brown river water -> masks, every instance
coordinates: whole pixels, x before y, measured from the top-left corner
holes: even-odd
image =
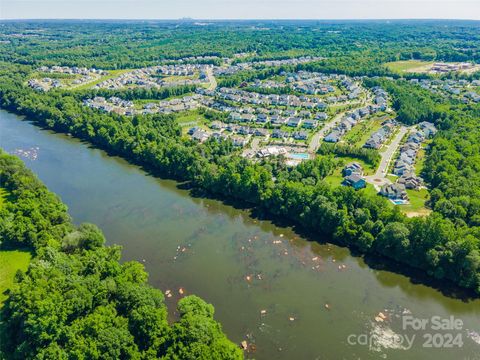
[[[89,222],[97,224],[104,232],[109,243],[123,246],[123,259],[142,261],[150,275],[149,283],[165,291],[170,289],[172,296],[165,298],[172,317],[182,288],[184,294],[197,294],[215,306],[215,316],[231,339],[237,343],[246,340],[250,346],[246,357],[258,359],[480,359],[480,300],[465,301],[448,297],[426,285],[412,283],[406,276],[387,271],[371,269],[360,257],[352,256],[348,250],[328,243],[320,244],[301,237],[290,228],[278,227],[270,222],[256,219],[246,210],[239,210],[215,200],[194,198],[185,190],[180,190],[175,182],[152,177],[139,168],[72,138],[41,129],[15,115],[0,110],[0,147],[21,157],[49,188],[63,199],[76,223]]]

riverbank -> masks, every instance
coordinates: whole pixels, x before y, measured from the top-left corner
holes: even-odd
[[[361,257],[352,257],[347,249],[328,244],[307,241],[290,228],[279,227],[247,210],[237,209],[207,198],[191,197],[188,191],[178,188],[178,183],[149,176],[120,158],[111,156],[73,138],[42,129],[9,113],[0,112],[0,144],[10,152],[20,149],[39,148],[36,159],[23,158],[27,165],[66,203],[75,222],[94,222],[102,228],[110,244],[123,246],[123,261],[135,260],[143,263],[150,275],[149,283],[153,286],[172,290],[173,296],[165,299],[169,309],[174,311],[180,287],[188,294],[195,293],[214,305],[216,310],[215,318],[221,322],[228,337],[238,343],[244,340],[256,344],[256,352],[247,354],[247,358],[287,360],[296,357],[308,359],[321,356],[326,359],[346,358],[381,359],[385,356],[393,360],[431,358],[446,360],[460,356],[474,356],[477,344],[470,339],[465,329],[476,329],[480,315],[480,300],[466,302],[444,296],[437,291],[397,274],[367,266]],[[349,345],[346,340],[350,334],[378,334],[379,326],[385,329],[380,335],[386,335],[389,328],[401,334],[401,312],[406,308],[417,318],[429,318],[434,315],[446,318],[452,315],[464,321],[464,345],[462,349],[439,350],[423,348],[418,341],[409,352],[392,348],[383,342],[376,351],[367,347]],[[386,310],[391,316],[387,323],[379,324],[374,321],[375,315]]]
[[[205,179],[208,173],[207,169],[196,169],[201,166],[201,160],[187,158],[193,156],[188,148],[176,148],[185,155],[174,154],[175,148],[163,150],[169,152],[165,159],[159,159],[153,150],[145,155],[139,154],[136,149],[128,146],[121,151],[109,142],[95,136],[86,136],[90,133],[79,127],[63,122],[60,126],[47,120],[41,121],[36,117],[35,123],[45,128],[64,133],[69,133],[106,151],[113,156],[121,156],[131,163],[142,166],[144,170],[155,176],[180,181],[201,196],[207,196],[224,201],[228,204],[241,204],[245,208],[251,208],[265,217],[274,220],[280,224],[294,225],[303,233],[328,239],[335,244],[348,247],[358,255],[367,255],[369,259],[378,259],[374,261],[370,260],[370,264],[383,268],[387,268],[405,274],[424,273],[416,277],[428,285],[434,286],[447,294],[462,294],[455,287],[461,284],[457,273],[448,279],[444,276],[437,281],[433,276],[435,268],[428,269],[426,262],[420,259],[426,256],[425,251],[417,255],[402,256],[403,249],[395,249],[401,240],[392,240],[392,244],[386,244],[379,246],[372,246],[374,238],[379,236],[378,232],[372,236],[371,230],[363,230],[361,224],[352,224],[358,229],[352,234],[348,222],[356,222],[354,214],[349,214],[346,219],[338,215],[345,204],[341,202],[336,210],[336,215],[331,215],[331,219],[325,220],[324,209],[312,215],[313,219],[306,221],[299,214],[304,208],[311,207],[309,203],[288,205],[298,210],[288,209],[284,212],[279,209],[284,206],[278,199],[262,200],[259,191],[259,184],[253,184],[253,194],[249,197],[241,195],[242,191],[248,193],[248,188],[233,192],[231,187],[224,190],[217,185],[231,181],[215,179],[213,183]],[[408,219],[395,213],[385,205],[380,211],[378,207],[385,200],[353,192],[349,189],[341,188],[329,188],[329,195],[322,191],[319,196],[329,196],[334,202],[339,198],[352,198],[350,206],[354,208],[358,206],[361,211],[367,209],[368,213],[393,212],[382,219],[377,217],[376,221],[382,221],[384,226],[397,222],[403,231],[408,231],[403,224]],[[474,290],[466,288],[461,298],[475,298],[477,295]],[[280,190],[287,193],[306,190],[288,189]],[[174,163],[181,156],[187,156],[186,161]],[[289,203],[300,200],[294,198],[284,201]],[[325,224],[318,222],[319,218],[324,218]],[[398,230],[391,229],[393,234],[399,234]],[[259,166],[251,171],[262,170]],[[305,196],[300,193],[296,197]],[[18,108],[12,107],[18,112]],[[425,223],[425,227],[431,226]]]
[[[76,228],[72,223],[65,206],[17,157],[5,153],[0,148],[0,166],[1,184],[10,194],[8,205],[1,211],[0,234],[2,248],[0,252],[2,303],[6,294],[5,304],[0,309],[0,357],[6,359],[29,358],[68,358],[80,353],[88,358],[125,358],[158,357],[188,359],[194,357],[239,360],[244,358],[241,349],[227,338],[214,318],[214,307],[195,296],[184,296],[183,290],[179,291],[181,298],[176,306],[180,317],[169,325],[163,293],[147,284],[148,275],[139,262],[127,262],[120,264],[121,250],[115,246],[107,247],[102,232],[94,224],[82,224]],[[6,252],[4,248],[29,248],[32,256],[27,252]],[[194,329],[203,328],[201,334]],[[15,281],[12,275],[15,270]]]

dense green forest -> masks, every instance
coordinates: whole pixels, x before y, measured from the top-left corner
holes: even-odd
[[[350,246],[366,254],[377,254],[422,270],[439,279],[447,279],[476,292],[480,291],[480,264],[478,214],[478,204],[466,195],[478,191],[478,176],[468,177],[471,184],[464,182],[450,172],[427,171],[433,165],[429,159],[425,170],[435,189],[431,201],[436,211],[429,217],[408,219],[396,208],[391,208],[384,199],[343,187],[337,188],[328,185],[322,180],[333,169],[327,154],[294,169],[251,162],[232,153],[230,141],[209,141],[203,144],[194,143],[180,136],[180,130],[173,115],[136,116],[132,119],[113,114],[105,114],[83,107],[74,96],[64,92],[36,93],[21,86],[24,67],[16,73],[13,67],[3,74],[0,95],[1,106],[25,115],[42,125],[90,141],[96,145],[147,167],[159,175],[190,182],[193,187],[222,198],[232,198],[246,202],[276,216],[287,218],[312,232],[330,236],[337,243]],[[444,129],[429,151],[436,157],[435,167],[445,163],[459,171],[474,172],[476,167],[475,156],[467,160],[473,168],[465,168],[466,159],[462,160],[454,145],[449,149],[440,151],[442,139],[454,130],[451,118],[458,124],[467,124],[478,109],[445,109],[444,104],[436,104],[434,113],[440,117],[434,120]],[[395,105],[422,109],[424,100],[421,96],[407,96],[411,92],[394,91],[394,86],[402,87],[402,81],[391,86]],[[464,152],[473,154],[478,143],[473,142]],[[470,137],[478,139],[478,129],[470,133]],[[427,114],[416,121],[429,118]],[[425,113],[430,115],[430,109],[425,109]],[[448,180],[449,189],[444,189]]]
[[[8,201],[0,209],[0,235],[1,247],[5,249],[29,249],[34,256],[26,273],[17,272],[15,285],[9,291],[9,297],[0,311],[1,356],[7,359],[143,359],[159,358],[170,359],[242,359],[241,350],[226,338],[220,326],[213,318],[214,312],[213,306],[194,296],[185,297],[178,302],[179,320],[170,325],[167,319],[167,311],[162,292],[147,285],[147,274],[138,262],[120,262],[121,251],[119,247],[105,247],[103,234],[94,224],[73,225],[64,204],[40,182],[20,160],[0,151],[0,184],[8,193]]]
[[[238,201],[264,215],[286,220],[315,236],[320,235],[385,264],[393,263],[428,274],[432,278],[465,288],[477,296],[480,292],[480,151],[479,105],[441,97],[413,82],[410,78],[437,80],[441,78],[476,79],[478,75],[397,74],[386,68],[385,62],[411,59],[439,61],[480,61],[480,28],[478,22],[361,22],[213,22],[211,26],[198,27],[190,22],[121,23],[117,22],[53,22],[4,22],[1,32],[5,41],[0,44],[0,106],[30,119],[40,126],[69,134],[144,167],[156,175],[184,182],[198,193],[223,199]],[[315,158],[290,168],[281,158],[252,161],[241,156],[230,140],[214,140],[198,143],[184,136],[176,114],[154,114],[127,116],[99,111],[82,105],[82,100],[96,96],[117,96],[125,100],[156,100],[192,92],[195,87],[183,86],[167,89],[99,89],[35,91],[25,85],[39,65],[89,66],[106,69],[128,69],[165,63],[184,57],[201,56],[189,61],[219,64],[222,57],[231,57],[231,64],[272,59],[288,59],[306,55],[327,57],[314,62],[274,67],[257,67],[218,77],[218,86],[236,87],[247,81],[267,79],[285,72],[304,70],[357,77],[367,89],[380,86],[387,91],[398,121],[407,125],[428,121],[433,122],[439,131],[428,145],[422,172],[430,195],[428,204],[433,211],[427,216],[409,218],[384,198],[348,187],[331,185],[324,179],[334,171],[341,157],[352,157],[377,166],[380,157],[377,151],[341,144],[320,146]],[[1,155],[2,186],[12,193],[13,200],[1,210],[0,234],[3,246],[28,248],[36,254],[28,271],[18,276],[16,285],[2,311],[5,352],[15,358],[67,358],[69,354],[107,354],[111,358],[241,358],[241,351],[226,339],[213,317],[213,308],[196,297],[185,298],[178,305],[180,321],[168,325],[162,293],[146,285],[146,274],[137,263],[119,263],[120,249],[105,247],[102,233],[92,225],[73,226],[62,203],[44,188],[19,162],[6,155]],[[228,114],[203,108],[198,111],[208,120],[225,120]]]
[[[70,21],[4,22],[2,32],[8,36],[9,42],[0,44],[0,60],[30,65],[63,65],[95,67],[108,69],[141,67],[155,64],[164,59],[175,59],[192,56],[230,56],[236,53],[251,53],[247,59],[278,59],[304,55],[326,56],[332,58],[330,66],[337,69],[361,70],[365,76],[365,69],[378,67],[381,62],[398,60],[415,59],[452,61],[480,60],[478,22],[436,21],[379,21],[357,22],[327,21],[284,21],[280,23],[266,20],[232,22],[212,21],[209,26],[197,26],[191,21],[176,22],[162,21],[151,22],[131,21],[126,24],[118,21],[96,22]]]

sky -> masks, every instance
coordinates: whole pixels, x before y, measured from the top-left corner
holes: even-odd
[[[198,19],[465,19],[480,20],[480,0],[0,0],[0,19],[176,19],[186,17]]]

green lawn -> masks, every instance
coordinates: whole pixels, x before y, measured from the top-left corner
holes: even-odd
[[[342,186],[342,181],[343,183],[344,178],[341,173],[341,169],[336,169],[333,174],[328,176],[324,179],[328,184],[336,187],[338,186]],[[367,184],[366,188],[357,191],[361,191],[371,196],[377,196],[377,192],[372,184]]]
[[[177,114],[176,119],[180,125],[181,126],[186,123],[195,122],[193,121],[198,122],[198,125],[201,125],[208,121],[202,113],[201,115],[198,110],[194,110],[192,111],[188,111],[182,112]]]
[[[187,80],[191,80],[196,79],[200,76],[199,75],[197,72],[196,74],[189,76],[159,76],[163,81],[168,82],[173,82]]]
[[[341,171],[337,169],[333,174],[326,177],[325,177],[324,181],[333,186],[341,186],[341,185],[343,181],[343,176],[341,175]]]
[[[176,114],[176,119],[182,129],[182,135],[186,135],[190,128],[196,126],[202,128],[206,130],[209,129],[207,125],[210,121],[202,114],[197,110],[187,111]]]
[[[14,251],[4,250],[6,251],[0,251],[0,307],[7,298],[5,291],[10,288],[13,284],[15,274],[19,270],[26,271],[28,267],[30,261],[31,255],[29,252],[16,250]]]
[[[374,174],[376,169],[372,167],[372,166],[357,158],[351,157],[341,157],[337,156],[337,158],[342,160],[344,165],[340,165],[338,169],[337,169],[340,175],[341,175],[341,171],[347,163],[356,162],[360,164],[363,168],[364,172],[364,175],[372,175]]]
[[[387,175],[386,178],[390,180],[393,184],[394,183],[398,180],[398,176],[392,175]]]
[[[427,67],[433,64],[433,62],[429,62],[417,60],[408,60],[406,61],[398,61],[386,63],[385,64],[387,68],[394,72],[400,73],[405,72],[414,72],[418,69],[418,72],[424,72]]]
[[[372,184],[367,183],[367,187],[361,190],[362,191],[371,196],[380,196],[375,188]]]
[[[407,193],[410,200],[410,204],[406,205],[401,205],[400,207],[403,212],[407,213],[411,213],[428,214],[429,210],[425,208],[425,203],[428,199],[429,195],[427,189],[415,190],[411,190],[407,189]]]
[[[369,138],[371,134],[381,128],[381,123],[386,119],[373,118],[361,122],[357,125],[350,131],[344,136],[343,140],[345,140],[348,144],[362,147]]]
[[[425,160],[425,151],[424,149],[420,149],[417,154],[415,165],[414,170],[415,168],[415,173],[418,175],[420,175],[423,169],[424,164]]]
[[[179,95],[173,95],[160,100],[158,99],[139,99],[133,100],[134,106],[137,109],[143,109],[144,105],[148,104],[149,103],[153,103],[157,104],[161,101],[166,101],[178,98],[180,99],[187,96],[192,96],[193,92],[183,94]]]
[[[134,70],[132,69],[122,69],[118,70],[107,70],[109,74],[104,76],[102,76],[98,79],[81,85],[73,88],[72,90],[81,90],[88,89],[96,85],[97,84],[109,79],[115,78],[122,74]]]

